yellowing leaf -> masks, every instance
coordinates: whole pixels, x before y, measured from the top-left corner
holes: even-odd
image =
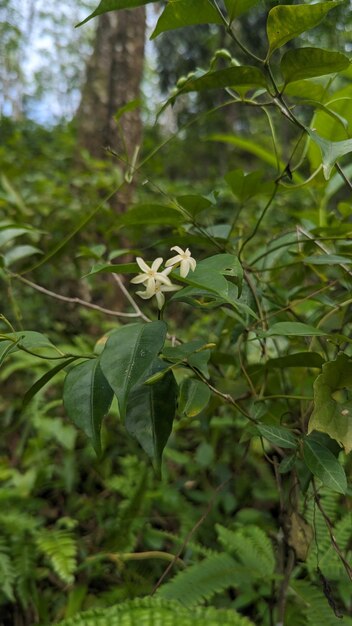
[[[272,8],[268,15],[267,24],[267,34],[269,42],[269,47],[268,58],[277,49],[300,34],[317,26],[329,11],[342,3],[330,1],[309,5],[305,4],[291,5],[279,5]]]
[[[336,359],[325,364],[322,368],[322,372],[315,381],[314,386],[314,409],[310,419],[308,430],[309,433],[316,430],[326,433],[344,447],[347,454],[352,450],[352,400],[349,396],[352,391],[352,361],[346,354],[341,354]]]

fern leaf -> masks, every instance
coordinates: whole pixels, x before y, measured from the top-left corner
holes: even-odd
[[[155,598],[144,598],[126,602],[107,609],[97,609],[84,612],[60,623],[59,626],[180,626],[255,626],[246,618],[241,616],[233,610],[219,610],[212,608],[197,607],[191,610],[186,608],[179,603],[162,600]]]
[[[237,563],[228,555],[224,553],[219,553],[191,566],[177,574],[171,581],[159,588],[157,595],[162,598],[170,600],[176,600],[187,606],[195,605],[205,600],[209,600],[214,595],[230,587],[242,586],[251,582],[251,578],[250,574],[244,567]]]
[[[179,535],[166,530],[151,528],[149,532],[154,537],[172,541],[176,546],[176,548],[180,549],[184,542],[184,537],[181,538]],[[207,557],[217,554],[216,551],[204,546],[197,542],[191,540],[187,542],[187,553],[196,554],[200,556]]]
[[[14,594],[14,589],[15,579],[16,575],[14,567],[10,557],[5,550],[0,552],[0,592],[2,592],[9,601],[13,602],[15,601]]]
[[[48,559],[57,575],[66,583],[71,584],[74,580],[74,573],[76,569],[76,558],[77,548],[76,543],[71,533],[66,530],[44,530],[37,536],[37,545],[39,549]]]
[[[35,580],[34,573],[35,569],[36,553],[35,547],[32,543],[21,541],[13,545],[13,561],[16,574],[16,583],[15,587],[16,591],[16,595],[19,599],[23,608],[26,609],[32,601],[35,594]]]
[[[220,542],[229,553],[235,555],[239,561],[251,571],[254,578],[262,578],[264,571],[267,576],[273,575],[275,568],[275,558],[272,545],[269,539],[263,530],[257,526],[244,526],[239,529],[234,531],[226,528],[219,524],[216,524],[216,528]]]
[[[297,580],[292,582],[291,587],[302,604],[302,608],[307,620],[307,626],[341,626],[341,620],[334,613],[322,591],[305,580]]]

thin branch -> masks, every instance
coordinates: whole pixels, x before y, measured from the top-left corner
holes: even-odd
[[[322,250],[325,254],[330,255],[331,251],[323,244],[319,241],[316,240],[314,236],[304,229],[303,227],[299,226],[297,229],[301,234],[305,236],[309,239],[313,241],[314,241],[315,245]],[[351,276],[352,276],[352,272],[349,268],[348,266],[343,263],[338,263],[339,267],[340,267],[347,273]]]
[[[150,318],[145,315],[141,310],[138,305],[125,286],[121,278],[118,274],[113,273],[112,276],[122,292],[135,310],[135,314],[130,314],[130,316],[139,317],[145,321],[150,322]]]
[[[260,225],[272,203],[277,193],[279,184],[279,180],[276,180],[274,189],[258,220],[252,232],[245,240],[242,244],[239,250],[238,255],[239,260],[241,260],[241,256],[243,251],[245,247],[252,239],[256,234],[258,230]]]
[[[196,367],[190,366],[190,369],[192,369],[200,380],[206,384],[210,390],[224,401],[229,404],[233,406],[244,416],[249,420],[256,424],[257,424],[257,420],[254,418],[244,409],[238,404],[237,400],[233,398],[230,394],[227,394],[222,392],[211,384],[210,382]]]
[[[180,548],[174,557],[172,562],[168,566],[153,588],[151,595],[154,595],[168,574],[183,552],[194,534],[203,523],[210,513],[214,505],[218,495],[229,482],[241,469],[246,459],[249,448],[249,441],[246,445],[243,456],[239,460],[237,467],[230,477],[226,478],[221,484],[217,486],[204,512],[193,527],[189,532],[183,542]]]
[[[344,556],[341,549],[338,544],[334,535],[334,530],[333,525],[330,519],[326,513],[321,503],[319,495],[313,478],[312,482],[315,502],[320,511],[322,515],[328,530],[330,537],[331,543],[333,548],[337,554],[350,580],[352,581],[352,569],[350,565]]]
[[[352,182],[349,180],[339,164],[337,163],[335,163],[335,167],[337,171],[340,175],[344,181],[347,187],[352,191]]]
[[[64,302],[68,302],[74,304],[78,304],[87,308],[91,309],[96,310],[104,314],[118,317],[133,318],[140,317],[141,313],[136,311],[136,313],[128,313],[120,312],[105,308],[95,304],[88,302],[77,297],[71,297],[65,296],[49,290],[42,286],[27,279],[20,275],[16,274],[11,274],[12,277],[17,279],[31,287],[37,291],[42,293],[48,296]]]

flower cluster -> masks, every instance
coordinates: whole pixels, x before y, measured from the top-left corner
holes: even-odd
[[[158,271],[164,260],[159,256],[150,266],[140,257],[135,258],[137,263],[142,272],[132,279],[130,283],[141,284],[145,287],[145,291],[137,291],[136,294],[143,299],[150,299],[155,295],[159,309],[163,308],[165,301],[164,292],[168,292],[177,291],[183,287],[173,284],[168,276],[173,269],[180,265],[180,277],[186,277],[190,270],[194,271],[196,267],[196,261],[192,257],[189,249],[183,250],[178,246],[175,246],[170,249],[178,254],[166,261],[165,267],[162,271]]]

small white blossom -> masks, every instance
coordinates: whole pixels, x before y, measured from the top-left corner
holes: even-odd
[[[140,297],[144,299],[148,299],[154,296],[156,297],[158,308],[161,309],[163,308],[165,301],[165,297],[163,292],[169,292],[176,291],[182,288],[182,286],[172,284],[168,285],[158,282],[160,281],[155,281],[154,285],[148,288],[148,286],[144,292],[138,291],[135,293]]]
[[[162,257],[159,257],[153,261],[153,262],[150,268],[141,257],[137,257],[136,261],[143,273],[138,275],[130,281],[132,282],[130,283],[139,284],[141,283],[146,284],[146,292],[148,292],[155,287],[156,280],[164,284],[170,286],[171,282],[167,276],[171,271],[172,268],[165,269],[161,272],[157,272],[163,261]]]
[[[190,270],[194,271],[196,268],[196,261],[191,255],[189,248],[182,250],[179,246],[175,246],[171,248],[172,251],[176,251],[178,254],[170,259],[166,261],[165,265],[167,268],[172,266],[172,268],[180,264],[180,276],[184,278],[187,276]]]

